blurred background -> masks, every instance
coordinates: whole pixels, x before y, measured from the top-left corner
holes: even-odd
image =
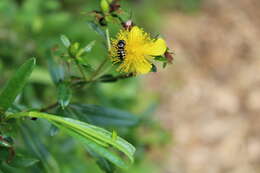
[[[126,173],[244,173],[260,173],[260,119],[259,115],[260,111],[260,67],[260,29],[260,0],[254,0],[144,0],[122,1],[122,8],[132,14],[131,18],[138,24],[155,35],[159,33],[166,39],[170,48],[175,51],[174,63],[165,69],[158,69],[159,72],[113,84],[104,84],[91,88],[91,93],[75,93],[74,101],[79,101],[98,104],[127,110],[139,116],[149,117],[145,123],[128,134],[128,139],[137,147],[136,162]],[[85,44],[93,40],[103,41],[86,25],[87,18],[86,13],[99,8],[99,2],[94,0],[0,0],[0,86],[6,81],[14,70],[28,58],[33,56],[37,57],[38,65],[31,79],[32,85],[26,86],[23,102],[35,107],[43,105],[55,99],[55,87],[51,82],[47,66],[47,56],[50,56],[49,50],[59,42],[60,35],[64,34],[75,41],[79,41]],[[78,145],[67,141],[60,136],[58,146],[51,145],[49,141],[44,143],[57,160],[63,172],[84,172],[87,168],[91,172],[100,172],[92,160],[82,155]],[[90,57],[101,58],[105,56],[105,49],[102,44],[96,44]],[[69,164],[60,153],[60,147],[63,153],[69,153],[74,156]],[[116,27],[112,32],[112,37],[117,32]]]

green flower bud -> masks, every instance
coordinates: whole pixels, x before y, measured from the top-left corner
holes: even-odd
[[[100,3],[101,11],[102,9],[103,13],[109,13],[110,10],[110,6],[107,0],[101,0]]]
[[[71,44],[68,51],[69,51],[69,54],[72,58],[76,58],[79,50],[80,44],[78,42],[74,42],[76,43]]]

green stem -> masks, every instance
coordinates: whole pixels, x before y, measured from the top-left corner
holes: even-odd
[[[96,76],[98,76],[102,69],[105,65],[108,60],[108,58],[105,58],[102,63],[101,63],[97,69],[90,78],[90,82],[91,81],[94,79],[95,79]],[[111,44],[109,30],[110,29],[106,28],[106,37],[108,52],[111,50]]]
[[[74,83],[72,83],[71,87],[79,87],[77,86],[81,87],[86,86],[84,85],[89,84],[95,82],[105,82],[114,81],[126,79],[130,78],[135,77],[132,73],[129,74],[119,75],[105,80],[101,78],[99,78],[95,80],[87,81],[84,79],[81,80]],[[58,102],[54,103],[45,107],[40,109],[39,112],[46,112],[58,106]]]
[[[58,102],[55,103],[50,105],[39,110],[41,112],[47,112],[47,111],[52,109],[58,106]]]
[[[107,43],[108,51],[112,50],[111,49],[111,44],[110,37],[109,30],[110,29],[106,28],[106,35]]]
[[[94,81],[97,76],[98,76],[102,69],[105,65],[108,60],[106,57],[98,67],[97,69],[92,75],[89,80],[90,82]]]
[[[101,77],[97,79],[97,82],[115,82],[116,81],[130,78],[135,77],[133,73],[129,73],[131,74],[126,74],[115,76],[110,76],[112,77],[108,76],[110,77],[101,76]]]
[[[83,78],[87,81],[88,80],[86,75],[85,74],[84,70],[81,65],[76,61],[78,60],[75,60],[75,62]]]

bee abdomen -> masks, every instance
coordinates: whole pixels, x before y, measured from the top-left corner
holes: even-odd
[[[118,49],[117,54],[120,60],[123,60],[126,55],[125,51],[122,49]]]

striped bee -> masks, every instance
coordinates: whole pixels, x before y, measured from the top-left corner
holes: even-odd
[[[119,40],[117,44],[117,52],[118,58],[122,61],[123,61],[126,55],[125,48],[126,43],[125,40]]]

